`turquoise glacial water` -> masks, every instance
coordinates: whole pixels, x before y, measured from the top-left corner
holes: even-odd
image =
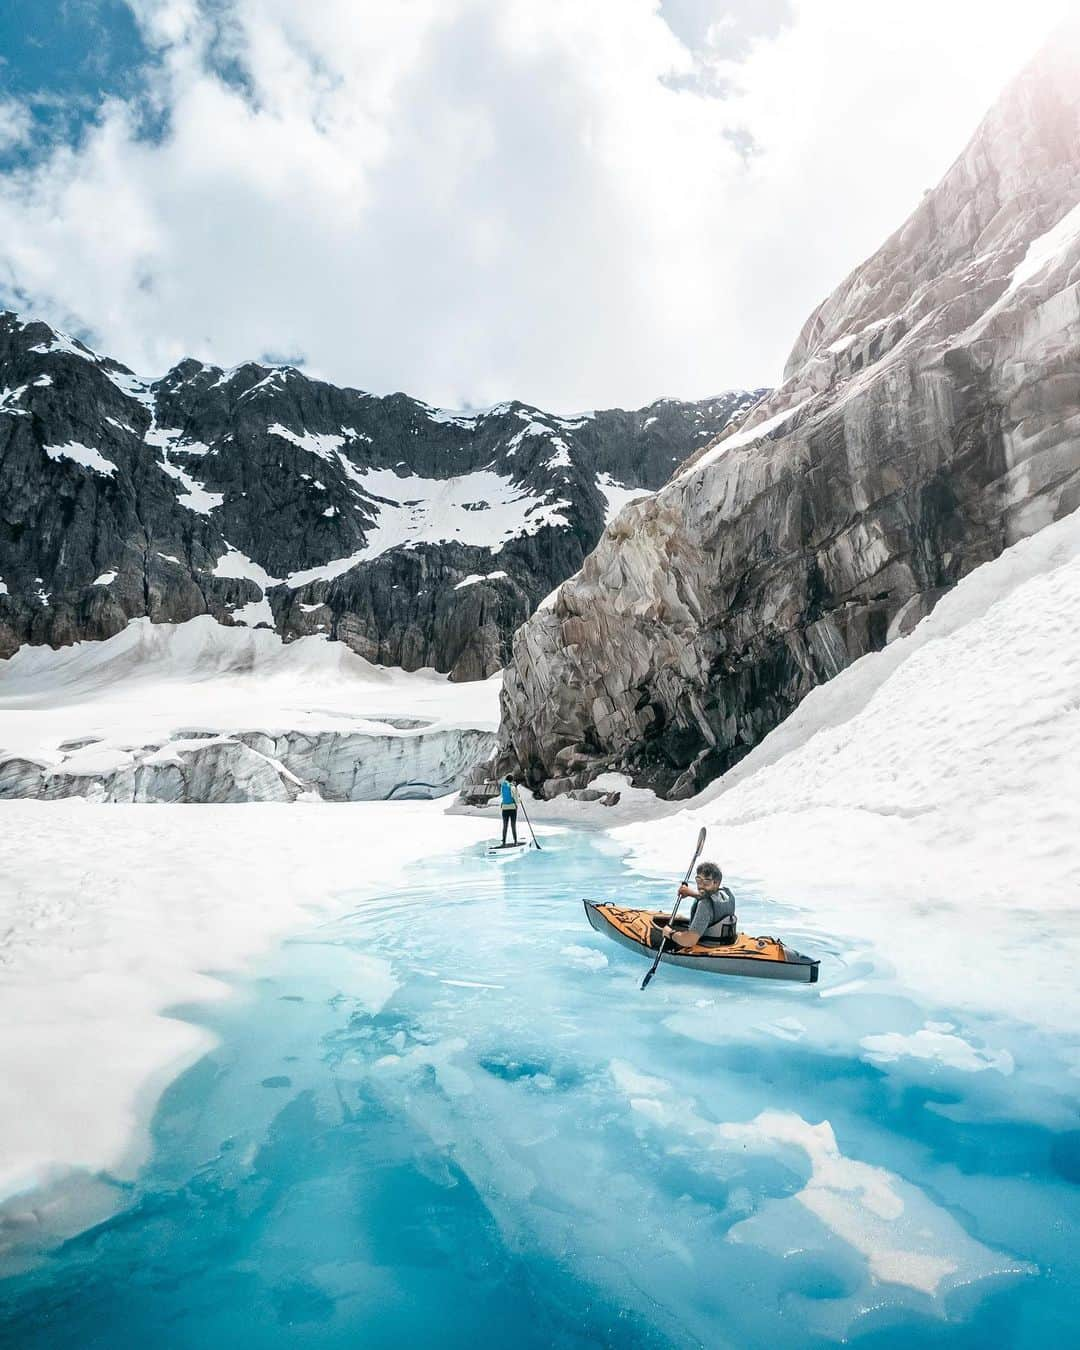
[[[227,1003],[176,1012],[213,1029],[220,1045],[169,1087],[155,1112],[152,1155],[134,1182],[116,1186],[117,1211],[0,1284],[0,1344],[20,1350],[330,1347],[817,1347],[1043,1347],[1069,1344],[1080,1304],[1080,1139],[1078,1059],[1034,1029],[920,1004],[894,983],[873,953],[842,951],[798,912],[737,887],[742,925],[822,957],[821,983],[813,987],[713,978],[668,968],[641,994],[643,962],[588,929],[581,896],[661,904],[670,892],[630,874],[607,841],[558,835],[539,853],[492,858],[479,849],[409,868],[396,895],[358,900],[353,914],[287,942]],[[882,1036],[937,1049],[934,1057],[892,1052]]]

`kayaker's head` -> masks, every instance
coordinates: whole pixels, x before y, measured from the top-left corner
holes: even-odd
[[[701,862],[696,869],[696,878],[699,890],[709,892],[717,890],[722,882],[722,872],[717,864],[710,862]]]

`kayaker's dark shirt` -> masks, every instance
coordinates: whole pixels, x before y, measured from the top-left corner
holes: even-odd
[[[688,931],[699,937],[719,937],[724,935],[723,918],[735,916],[735,904],[733,895],[726,887],[722,887],[712,895],[704,895],[695,901],[691,913]]]

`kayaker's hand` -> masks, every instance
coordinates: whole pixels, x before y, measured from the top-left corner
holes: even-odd
[[[673,935],[673,928],[669,925],[665,925],[662,930],[661,929],[662,933],[665,938],[671,938]]]
[[[687,884],[683,884],[679,886],[678,894],[680,898],[685,898],[695,894],[692,887]]]

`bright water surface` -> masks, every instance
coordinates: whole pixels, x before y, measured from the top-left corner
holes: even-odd
[[[817,987],[712,978],[668,968],[641,994],[642,961],[587,928],[581,896],[661,904],[669,892],[626,872],[609,843],[562,834],[533,853],[492,858],[479,849],[410,869],[395,897],[358,901],[353,915],[292,940],[228,1005],[180,1013],[213,1028],[222,1044],[168,1089],[155,1116],[153,1156],[112,1216],[0,1285],[0,1342],[20,1350],[329,1347],[810,1347],[846,1341],[862,1347],[1045,1347],[1069,1344],[1080,1296],[1076,1243],[1080,1165],[1076,1076],[1032,1030],[917,1006],[857,953],[840,953],[785,906],[739,890],[741,925],[823,957]],[[969,1059],[964,1068],[910,1055],[875,1065],[861,1038],[920,1031]]]

